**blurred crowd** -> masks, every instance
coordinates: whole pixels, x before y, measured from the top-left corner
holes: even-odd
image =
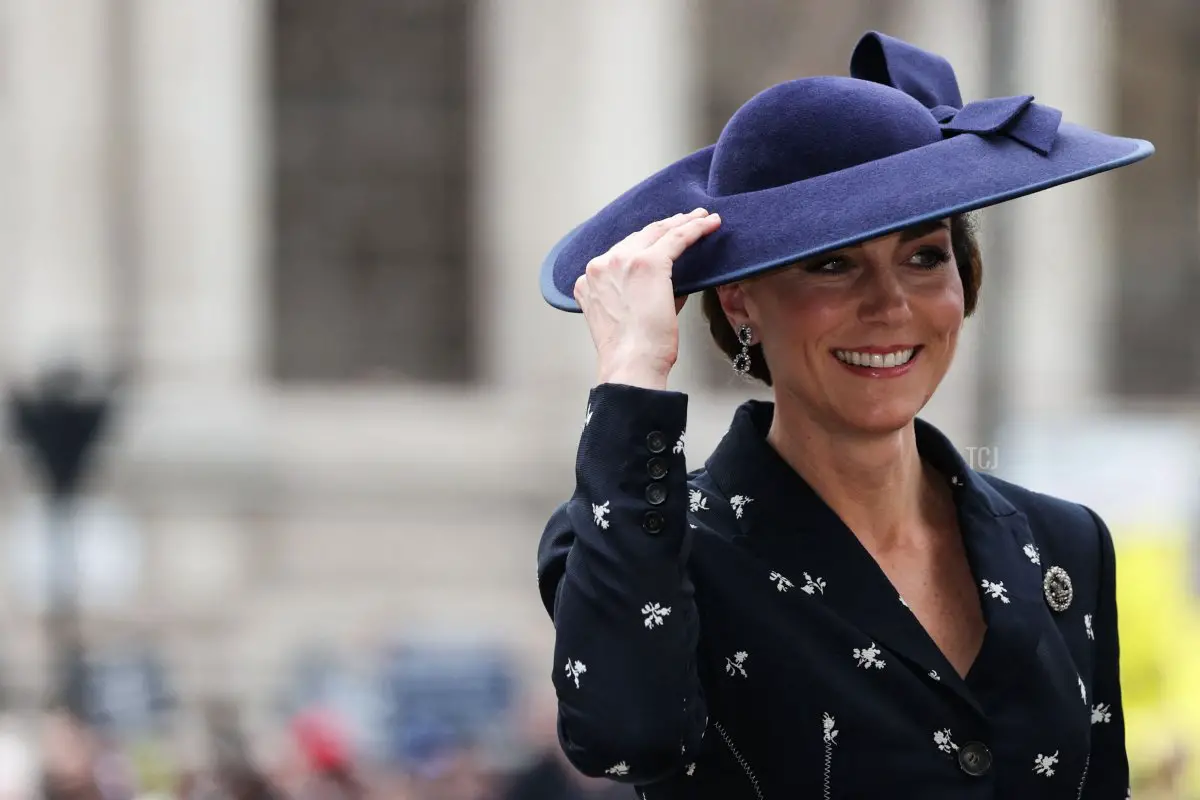
[[[0,722],[0,800],[167,800],[350,800],[361,797],[394,800],[627,800],[635,795],[629,787],[581,776],[567,764],[554,738],[553,717],[542,710],[512,732],[523,755],[512,763],[500,764],[484,747],[446,729],[414,737],[405,760],[386,763],[364,757],[355,747],[347,729],[334,713],[313,708],[292,718],[282,744],[271,756],[261,756],[262,747],[238,731],[235,714],[218,714],[209,720],[205,763],[192,767],[168,756],[161,742],[126,743],[60,709],[23,728],[13,718]]]

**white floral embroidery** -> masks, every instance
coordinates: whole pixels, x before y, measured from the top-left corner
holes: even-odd
[[[585,414],[585,418],[584,427],[590,422],[593,413],[589,403]]]
[[[1089,639],[1093,640],[1095,639],[1092,622],[1092,616],[1090,613],[1084,615],[1084,622],[1087,635]]]
[[[629,767],[625,761],[621,761],[606,770],[606,774],[621,776],[627,775],[629,771]]]
[[[691,489],[689,492],[689,510],[694,513],[700,510],[708,510],[707,499],[699,489]]]
[[[886,662],[878,657],[882,652],[873,641],[869,647],[860,649],[856,647],[853,651],[853,655],[857,662],[857,666],[862,668],[869,669],[873,667],[878,669],[882,669],[886,666]]]
[[[689,523],[689,528],[693,529],[697,529],[697,526],[693,523]]]
[[[609,526],[609,522],[606,517],[610,510],[609,505],[609,501],[606,501],[602,504],[593,504],[592,508],[595,524],[602,529],[607,529]]]
[[[739,674],[745,678],[747,674],[744,668],[745,663],[748,658],[748,653],[744,651],[738,651],[731,659],[726,657],[726,672],[731,675]]]
[[[835,719],[826,712],[823,716],[823,738],[825,751],[824,756],[823,787],[823,798],[827,800],[831,799],[830,782],[832,755],[832,750],[836,743],[838,732],[835,728]]]
[[[899,600],[902,605],[906,608],[910,608],[908,604],[903,597],[904,596],[899,596]]]
[[[1091,720],[1092,724],[1107,723],[1111,721],[1111,708],[1109,704],[1100,703],[1092,707]]]
[[[953,742],[951,732],[949,728],[934,732],[933,739],[939,750],[945,753],[951,753],[959,749],[957,745]]]
[[[652,629],[656,625],[660,626],[664,625],[664,618],[671,613],[671,607],[663,607],[658,603],[648,603],[642,607],[641,612],[645,617],[644,624],[648,629]]]
[[[784,592],[793,587],[794,584],[788,579],[779,573],[772,570],[769,575],[769,580],[775,584],[779,592]]]
[[[981,586],[989,596],[995,599],[999,599],[1006,604],[1010,603],[1010,599],[1006,595],[1007,590],[1004,586],[1004,582],[992,582],[987,580],[983,580]]]
[[[814,595],[818,591],[823,594],[826,587],[826,583],[821,577],[813,578],[808,572],[802,573],[806,583],[800,590],[810,595]]]
[[[753,502],[753,498],[739,494],[731,497],[729,502],[734,510],[736,518],[741,519],[743,515],[744,508],[746,504]]]
[[[694,762],[688,764],[686,768],[686,775],[690,777],[694,775],[696,766]]]
[[[931,679],[938,681],[942,680],[936,670],[931,670],[928,674]]]
[[[677,454],[681,454],[684,452],[686,440],[686,430],[681,432],[679,437],[673,448],[673,453]]]
[[[1087,692],[1086,687],[1081,677],[1077,676],[1082,699],[1085,704],[1087,703]]]
[[[1058,763],[1058,752],[1057,750],[1051,755],[1046,755],[1040,754],[1035,757],[1034,773],[1048,777],[1054,776],[1054,765]]]
[[[836,744],[836,739],[838,735],[838,731],[834,727],[836,723],[835,719],[827,712],[823,714],[823,738],[825,743],[830,744]]]
[[[1032,544],[1026,544],[1023,549],[1024,553],[1031,561],[1034,564],[1040,565],[1040,554],[1036,546]]]
[[[579,688],[580,684],[579,676],[587,672],[587,666],[578,660],[573,661],[568,659],[565,670],[568,677],[572,678],[576,687]]]

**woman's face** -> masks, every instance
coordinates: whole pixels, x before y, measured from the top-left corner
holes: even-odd
[[[762,345],[778,398],[798,402],[808,415],[824,426],[869,433],[892,431],[906,426],[926,404],[950,366],[964,316],[964,291],[952,247],[948,220],[928,223],[719,289],[723,306],[736,326],[747,322]]]

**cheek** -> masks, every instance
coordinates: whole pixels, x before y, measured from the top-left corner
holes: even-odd
[[[943,287],[929,298],[927,305],[927,318],[938,335],[949,337],[956,337],[964,321],[965,306],[962,286],[956,277],[953,282]]]
[[[776,285],[767,288],[760,303],[765,337],[788,343],[788,349],[794,352],[802,351],[807,345],[827,340],[830,335],[845,328],[848,320],[852,320],[855,315],[853,299],[845,292],[829,287],[802,286],[782,279]]]
[[[925,275],[913,280],[908,287],[909,306],[915,322],[927,336],[937,339],[944,339],[956,337],[964,322],[965,302],[963,285],[957,269],[951,264],[950,269],[936,275]]]

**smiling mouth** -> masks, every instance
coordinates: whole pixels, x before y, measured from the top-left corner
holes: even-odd
[[[840,361],[848,366],[859,367],[873,370],[888,369],[896,369],[909,365],[923,348],[919,345],[906,347],[900,347],[890,350],[873,350],[869,352],[852,350],[834,350],[833,355]]]

